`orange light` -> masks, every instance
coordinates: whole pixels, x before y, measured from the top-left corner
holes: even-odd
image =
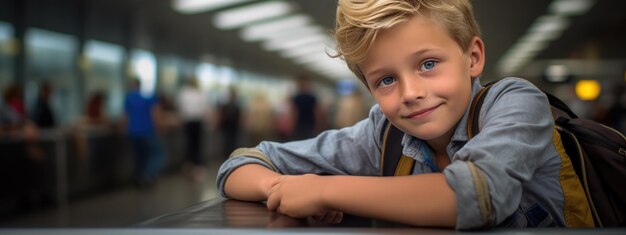
[[[577,96],[580,100],[589,101],[596,100],[598,97],[601,91],[601,86],[599,82],[595,80],[581,80],[576,83],[575,90]]]

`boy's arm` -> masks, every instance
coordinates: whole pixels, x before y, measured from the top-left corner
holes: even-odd
[[[263,166],[256,164],[246,164],[236,169],[230,174],[226,180],[224,189],[227,196],[230,198],[247,201],[262,201],[267,199],[267,194],[271,186],[271,183],[281,175]]]
[[[420,226],[454,227],[456,223],[456,200],[454,192],[447,183],[443,173],[417,175],[397,177],[337,176],[321,176],[313,175],[291,176],[282,176],[275,183],[269,193],[268,208],[275,209],[281,213],[296,217],[304,217],[314,215],[323,211],[334,210],[356,215]]]

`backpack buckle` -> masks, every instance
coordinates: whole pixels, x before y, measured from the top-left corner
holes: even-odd
[[[624,156],[625,158],[626,156],[626,149],[622,148],[619,148],[618,153]]]

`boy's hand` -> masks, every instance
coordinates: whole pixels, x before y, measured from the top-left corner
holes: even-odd
[[[273,210],[286,215],[297,218],[304,218],[310,216],[322,221],[329,223],[336,223],[340,222],[343,216],[342,212],[330,211],[324,206],[321,196],[324,185],[324,177],[312,174],[292,176],[280,176],[274,181],[268,194],[267,205],[268,209]]]
[[[319,216],[313,216],[312,218],[318,221],[330,224],[337,224],[341,222],[343,218],[343,213],[339,211],[326,211],[323,215]]]

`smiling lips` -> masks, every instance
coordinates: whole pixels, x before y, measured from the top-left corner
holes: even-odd
[[[405,118],[414,119],[419,119],[424,117],[428,115],[434,111],[434,110],[440,106],[441,105],[436,105],[436,106],[429,108],[420,110],[412,113],[406,116],[405,117]]]

